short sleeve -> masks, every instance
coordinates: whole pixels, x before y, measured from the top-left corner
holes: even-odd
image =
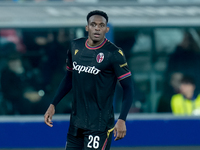
[[[113,54],[112,61],[112,65],[113,67],[118,80],[119,80],[119,81],[124,79],[132,75],[131,74],[131,73],[128,67],[128,65],[126,59],[122,50],[120,49],[118,50],[116,50]]]
[[[66,60],[67,68],[65,68],[69,71],[72,71],[73,70],[72,59],[71,50],[71,46],[67,51],[67,56]]]

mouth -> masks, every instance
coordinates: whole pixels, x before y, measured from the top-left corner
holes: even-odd
[[[94,37],[99,38],[100,36],[100,34],[98,33],[94,33]]]

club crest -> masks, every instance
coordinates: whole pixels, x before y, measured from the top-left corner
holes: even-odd
[[[103,53],[99,53],[96,58],[97,62],[100,63],[102,62],[104,58],[104,54]]]

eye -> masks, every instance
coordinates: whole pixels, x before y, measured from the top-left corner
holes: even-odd
[[[89,24],[93,27],[95,27],[97,25],[94,23]]]
[[[100,24],[100,27],[105,27],[105,24]]]

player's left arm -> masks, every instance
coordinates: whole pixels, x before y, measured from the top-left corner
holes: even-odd
[[[133,88],[133,83],[131,78],[133,77],[130,76],[126,78],[120,81],[119,81],[123,89],[123,99],[120,115],[116,124],[115,127],[114,131],[115,141],[121,139],[125,137],[126,133],[126,126],[125,124],[126,118],[132,104],[133,96],[134,89]]]
[[[114,52],[112,56],[113,56],[111,62],[112,60],[113,67],[116,75],[123,89],[123,100],[120,115],[114,129],[114,136],[116,137],[115,140],[118,140],[123,138],[126,134],[126,126],[125,124],[126,118],[132,104],[133,96],[133,92],[134,92],[132,79],[130,69],[129,71],[128,65],[126,59],[122,50],[118,50]]]

